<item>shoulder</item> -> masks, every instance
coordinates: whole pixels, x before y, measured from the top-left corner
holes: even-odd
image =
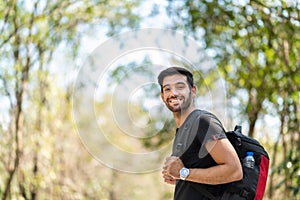
[[[223,127],[221,122],[217,117],[217,116],[210,112],[205,110],[197,110],[198,115],[200,120],[198,121],[204,125],[218,125],[222,127]]]
[[[206,119],[215,119],[219,120],[216,115],[211,112],[204,110],[198,110],[198,112],[201,117],[201,118]]]
[[[225,130],[222,124],[218,118],[215,115],[210,112],[206,111],[201,111],[201,112],[198,129],[198,133],[204,142],[226,138]]]

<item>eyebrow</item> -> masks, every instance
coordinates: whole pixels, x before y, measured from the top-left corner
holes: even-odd
[[[186,85],[186,83],[184,82],[176,82],[175,85],[179,85],[180,84]],[[168,86],[170,86],[170,84],[167,84],[162,86],[164,88]]]

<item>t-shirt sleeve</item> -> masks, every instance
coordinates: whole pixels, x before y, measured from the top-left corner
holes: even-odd
[[[199,124],[198,133],[201,139],[201,142],[204,144],[210,141],[216,141],[221,139],[226,138],[225,130],[224,129],[221,122],[220,122],[216,116],[210,113],[205,113],[200,116]]]

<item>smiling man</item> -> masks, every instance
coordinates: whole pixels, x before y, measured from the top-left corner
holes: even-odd
[[[163,168],[162,174],[165,182],[171,184],[176,184],[174,196],[174,200],[188,200],[211,199],[211,195],[225,199],[223,194],[226,189],[226,184],[235,181],[242,179],[243,174],[241,165],[238,157],[232,145],[226,137],[224,128],[216,116],[209,112],[195,108],[194,100],[196,95],[197,90],[194,82],[192,73],[184,68],[178,67],[172,67],[166,69],[159,74],[158,81],[161,87],[161,96],[162,100],[168,108],[173,114],[177,127],[172,152],[172,156],[166,158]]]

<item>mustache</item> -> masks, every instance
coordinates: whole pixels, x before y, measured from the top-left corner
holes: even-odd
[[[185,98],[181,95],[178,95],[174,96],[167,98],[167,101],[174,99],[183,99]]]

